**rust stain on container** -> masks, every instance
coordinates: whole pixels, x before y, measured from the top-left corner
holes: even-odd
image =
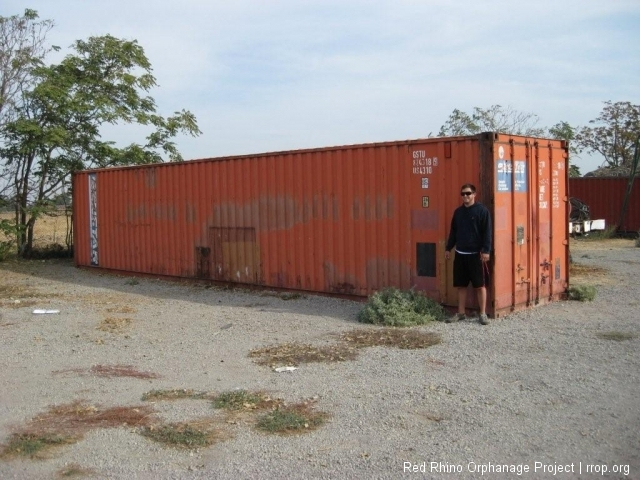
[[[478,186],[478,200],[489,208],[495,222],[488,312],[496,315],[561,298],[568,284],[567,154],[564,142],[488,133],[465,137],[435,138],[208,159],[174,163],[85,171],[73,175],[75,261],[77,265],[146,274],[177,276],[310,291],[365,296],[385,287],[417,288],[446,305],[456,305],[456,291],[452,286],[452,262],[444,262],[444,247],[453,210],[460,204],[459,187],[468,182]],[[469,307],[474,308],[474,295],[469,295]]]

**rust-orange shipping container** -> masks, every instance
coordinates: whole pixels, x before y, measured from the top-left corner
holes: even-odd
[[[456,290],[452,287],[452,261],[445,261],[444,250],[453,211],[460,203],[460,185],[469,182],[478,186],[478,201],[486,205],[492,214],[494,242],[490,266],[488,314],[495,316],[562,297],[568,285],[568,240],[567,151],[562,141],[485,133],[477,136],[425,139],[302,150],[78,172],[74,177],[74,244],[76,265],[144,274],[203,279],[308,291],[366,296],[385,287],[416,288],[437,301],[452,306],[457,302]],[[468,308],[476,308],[475,295],[468,295]]]
[[[571,177],[569,181],[569,194],[585,203],[589,208],[591,220],[604,219],[606,227],[617,227],[620,232],[635,234],[640,230],[640,179],[634,179],[624,218],[620,217],[626,194],[628,189],[629,181],[628,177]]]

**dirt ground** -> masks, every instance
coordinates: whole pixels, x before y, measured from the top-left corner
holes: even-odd
[[[454,325],[436,324],[409,331],[438,335],[443,342],[415,350],[379,346],[340,354],[345,357],[299,365],[295,371],[277,373],[269,362],[259,362],[249,354],[274,345],[332,347],[362,326],[355,321],[361,303],[316,296],[283,297],[279,293],[220,289],[192,283],[117,276],[75,268],[70,260],[6,261],[0,265],[0,478],[33,479],[74,478],[399,478],[407,475],[403,465],[434,461],[464,466],[466,472],[456,478],[478,478],[468,467],[470,461],[484,465],[501,462],[518,464],[590,462],[608,466],[610,478],[639,478],[640,423],[637,411],[640,330],[637,313],[640,285],[637,280],[640,251],[631,240],[581,241],[572,241],[571,251],[578,266],[571,284],[594,284],[599,292],[594,302],[561,302],[508,316],[485,328],[471,322]],[[315,428],[311,415],[301,435],[269,435],[256,430],[262,412],[255,402],[243,400],[241,410],[233,414],[212,409],[210,400],[224,393],[246,391],[262,395],[267,405],[291,405],[317,413],[326,423]],[[204,445],[194,448],[177,448],[156,442],[150,435],[170,425],[181,425],[179,433],[202,428]],[[29,455],[26,444],[12,444],[17,440],[46,443],[48,447]],[[57,221],[40,238],[56,238],[64,232]],[[531,475],[527,478],[592,478],[596,475]],[[441,473],[428,478],[455,478]]]

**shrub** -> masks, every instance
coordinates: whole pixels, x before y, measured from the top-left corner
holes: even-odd
[[[587,301],[591,301],[595,299],[596,294],[596,290],[594,286],[588,285],[582,285],[578,286],[570,287],[568,291],[568,296],[570,300]]]
[[[366,305],[358,314],[358,321],[364,323],[379,324],[400,327],[425,324],[435,320],[443,320],[446,316],[444,308],[438,303],[428,298],[421,292],[413,290],[401,290],[394,288],[387,288],[371,295]]]

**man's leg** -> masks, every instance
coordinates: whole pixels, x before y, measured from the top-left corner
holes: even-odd
[[[482,314],[486,313],[486,300],[487,298],[486,287],[481,287],[476,289],[477,299],[479,306],[479,313]]]
[[[463,287],[458,287],[458,313],[463,314],[465,314],[466,310],[466,301],[467,287],[461,288]]]

